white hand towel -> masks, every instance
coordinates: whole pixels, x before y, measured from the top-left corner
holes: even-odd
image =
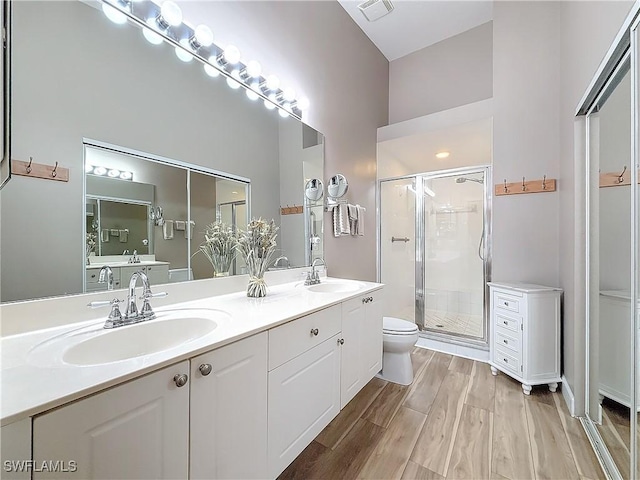
[[[356,205],[357,213],[357,217],[358,217],[356,225],[356,233],[354,233],[358,236],[364,236],[364,214],[367,210],[365,208],[360,206],[361,205]]]
[[[119,232],[119,239],[120,243],[126,243],[128,242],[128,238],[129,230],[127,229],[120,229]]]
[[[349,235],[347,204],[342,203],[334,207],[333,212],[333,224],[334,236],[338,237],[342,235]]]
[[[358,222],[358,208],[354,205],[348,204],[347,206],[349,222],[349,231],[350,235],[354,236],[357,234]]]
[[[163,236],[164,240],[169,240],[173,239],[174,235],[174,221],[172,220],[165,220],[163,226]]]
[[[108,229],[102,229],[101,232],[101,242],[105,243],[109,242],[110,236],[110,230]]]

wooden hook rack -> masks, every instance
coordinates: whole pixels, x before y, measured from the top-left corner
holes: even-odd
[[[57,162],[53,166],[33,162],[33,158],[31,156],[28,162],[12,159],[11,164],[11,173],[14,175],[24,176],[49,180],[68,182],[69,180],[69,169],[64,167],[60,167]]]
[[[281,207],[281,215],[302,214],[303,212],[303,206],[301,205],[295,206],[296,205],[289,207],[290,206],[285,207]]]
[[[631,171],[625,165],[622,171],[616,172],[612,172],[600,173],[599,182],[600,188],[610,187],[627,186],[631,185]]]
[[[550,179],[544,176],[543,179],[537,180],[527,180],[523,176],[522,181],[507,183],[506,179],[501,183],[495,185],[495,190],[494,192],[496,196],[510,195],[523,194],[538,193],[555,192],[557,187],[557,179]]]

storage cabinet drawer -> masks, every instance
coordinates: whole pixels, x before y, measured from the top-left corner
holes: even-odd
[[[520,361],[514,353],[515,352],[499,347],[501,346],[496,345],[494,355],[494,362],[502,366],[516,374],[520,375]]]
[[[292,321],[269,331],[269,371],[312,348],[341,331],[341,305],[336,305],[315,313]]]
[[[510,330],[514,332],[520,332],[521,330],[520,325],[522,321],[520,318],[511,316],[504,315],[496,312],[494,314],[494,325]]]
[[[523,305],[523,299],[516,296],[497,291],[494,294],[493,298],[494,308],[498,309],[505,310],[516,313],[521,313]]]
[[[498,327],[495,333],[495,345],[498,347],[502,347],[512,351],[517,355],[520,356],[521,348],[521,341],[520,336],[511,332]]]

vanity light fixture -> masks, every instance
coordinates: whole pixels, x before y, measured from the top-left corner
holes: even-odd
[[[114,169],[110,169],[107,173],[107,174],[109,177],[114,178],[119,177],[121,173],[120,170]]]
[[[132,180],[133,175],[132,172],[126,171],[122,171],[119,177],[119,178],[125,180]]]
[[[435,156],[439,159],[444,159],[449,157],[450,156],[450,152],[446,151],[437,152]]]
[[[101,176],[105,175],[107,173],[107,169],[105,167],[99,166],[94,167],[94,168],[92,173],[96,175]]]
[[[144,38],[155,46],[165,41],[175,48],[175,52],[179,59],[185,62],[191,62],[195,56],[203,64],[206,74],[212,77],[225,76],[230,87],[236,89],[242,85],[247,87],[246,96],[252,100],[263,99],[265,107],[270,110],[278,108],[283,117],[290,115],[302,119],[302,111],[309,109],[309,100],[303,97],[296,100],[296,92],[292,89],[280,90],[280,79],[274,75],[263,76],[261,64],[254,60],[244,63],[239,49],[233,45],[227,45],[225,49],[214,43],[213,33],[208,26],[201,24],[194,27],[183,21],[183,15],[179,6],[171,0],[155,3],[157,0],[100,0],[104,12],[110,20],[119,23],[129,23],[142,27]]]
[[[85,173],[97,176],[105,176],[109,178],[118,178],[124,180],[133,180],[133,173],[129,171],[123,171],[115,168],[111,169],[107,168],[103,166],[97,166],[91,165],[87,163],[85,166]]]

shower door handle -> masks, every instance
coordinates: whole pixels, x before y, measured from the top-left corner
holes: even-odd
[[[397,242],[408,242],[411,240],[407,237],[396,237],[392,236],[391,239],[391,241],[392,243]]]

